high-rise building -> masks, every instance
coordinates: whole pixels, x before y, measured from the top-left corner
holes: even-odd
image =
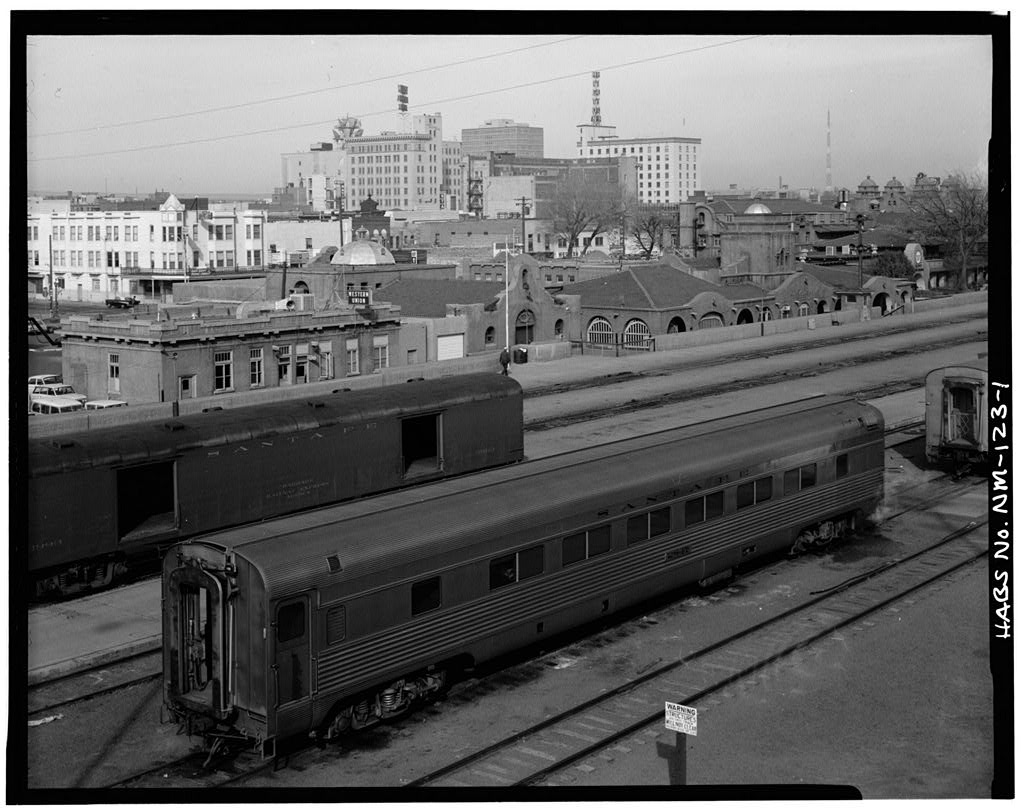
[[[445,153],[442,137],[442,122],[440,113],[413,116],[411,131],[384,131],[377,135],[362,135],[346,139],[345,180],[347,210],[359,210],[359,203],[371,196],[384,209],[421,210],[439,210],[442,206],[442,193],[445,181],[444,172]]]
[[[577,153],[579,157],[634,157],[637,162],[637,197],[640,202],[649,203],[673,204],[684,202],[698,190],[702,188],[700,177],[700,152],[701,140],[697,138],[673,137],[639,138],[620,138],[613,135],[596,138],[585,137],[585,130],[593,130],[592,125],[580,125],[579,130],[581,136],[577,143]]]
[[[343,142],[337,146],[329,141],[311,144],[309,151],[282,154],[282,186],[286,189],[290,187],[300,190],[298,196],[303,204],[318,212],[331,212],[339,209],[343,201],[343,170],[345,155]]]
[[[636,161],[636,176],[637,198],[640,203],[663,204],[675,204],[684,202],[701,188],[699,154],[701,142],[699,138],[674,137],[640,138],[619,138],[615,127],[603,123],[600,107],[600,73],[595,71],[592,75],[592,112],[589,124],[578,124],[577,157],[583,158],[633,157]]]
[[[467,155],[485,156],[489,153],[511,153],[518,157],[543,158],[543,128],[531,126],[524,123],[517,123],[510,119],[493,119],[484,122],[483,126],[462,130],[463,153]]]

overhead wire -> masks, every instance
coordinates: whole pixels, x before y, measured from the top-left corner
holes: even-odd
[[[97,131],[171,120],[239,109],[336,91],[443,69],[555,45],[582,38],[587,35],[578,35],[556,40],[483,55],[393,74],[364,79],[312,90],[301,91],[238,103],[127,121],[39,133],[34,133],[29,137],[38,138]]]
[[[28,162],[81,159],[202,144],[272,133],[334,124],[337,118],[332,119],[287,124],[280,126],[178,141],[134,147],[128,147],[94,152],[44,157],[27,157]],[[414,106],[421,109],[429,108],[441,103],[449,103],[561,81],[591,74],[592,70],[581,70],[566,74],[487,90],[423,102]],[[762,37],[754,35],[724,42],[711,44],[628,61],[598,68],[602,72],[610,71],[740,43]],[[357,114],[356,118],[367,118],[393,112],[389,109]],[[405,76],[414,74],[404,72]]]

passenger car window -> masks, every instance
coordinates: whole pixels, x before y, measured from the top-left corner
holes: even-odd
[[[280,644],[303,636],[305,632],[305,604],[300,601],[280,607],[277,614],[277,639]]]
[[[847,475],[849,472],[848,454],[843,454],[836,457],[836,479],[841,478]]]
[[[724,491],[718,491],[706,496],[705,501],[705,519],[711,519],[722,516],[724,512]]]
[[[538,546],[518,552],[518,579],[523,580],[538,575],[543,572],[543,546]]]
[[[593,529],[588,532],[588,556],[592,557],[609,551],[611,546],[611,526],[606,525]]]
[[[563,538],[562,543],[562,565],[567,566],[586,559],[586,532],[581,532]]]
[[[438,608],[441,602],[440,577],[433,578],[412,584],[411,592],[411,611],[413,616]]]
[[[514,553],[491,561],[490,566],[490,589],[493,590],[516,582],[516,558]]]

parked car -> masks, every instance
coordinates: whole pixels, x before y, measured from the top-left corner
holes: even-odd
[[[125,298],[116,297],[105,299],[106,306],[110,308],[121,308],[125,309],[135,307],[140,301],[132,295]]]
[[[30,399],[34,400],[39,396],[60,397],[74,400],[84,405],[87,398],[86,396],[75,392],[72,386],[63,383],[57,384],[52,384],[30,385],[29,390]]]
[[[28,379],[28,385],[32,387],[39,385],[62,384],[63,380],[61,375],[57,374],[40,374],[31,376]]]
[[[83,410],[83,403],[69,397],[57,396],[52,396],[40,394],[33,397],[30,409],[30,412],[39,415],[61,414]]]
[[[85,402],[85,410],[104,410],[114,408],[126,407],[128,403],[122,400],[94,400]]]

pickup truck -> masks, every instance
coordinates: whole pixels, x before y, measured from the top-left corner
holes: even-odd
[[[134,307],[140,302],[133,295],[126,298],[121,298],[117,297],[113,298],[108,298],[105,302],[107,307],[112,308],[118,308],[125,309]]]

